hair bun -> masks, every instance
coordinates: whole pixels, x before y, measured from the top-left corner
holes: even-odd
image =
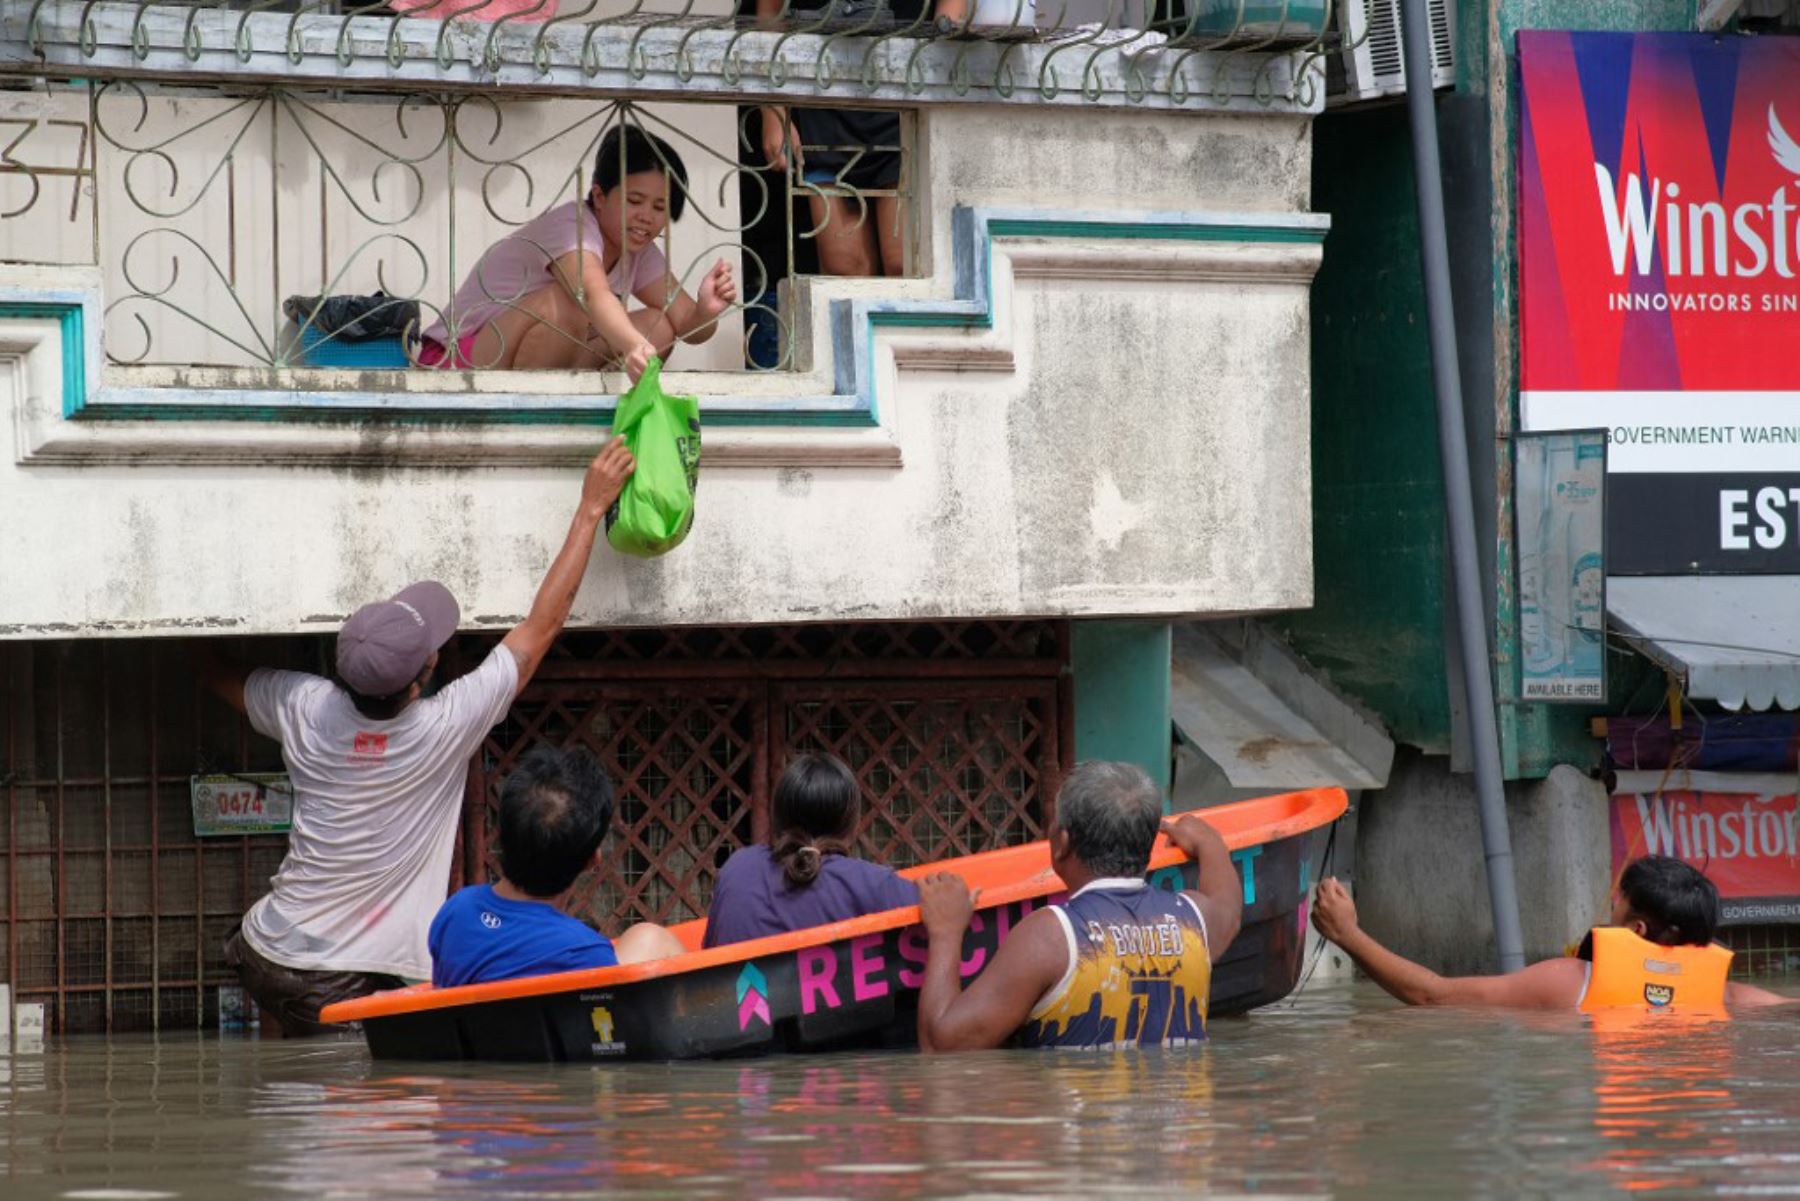
[[[810,885],[821,873],[825,850],[800,834],[788,832],[772,847],[772,854],[789,885],[793,887],[804,887]]]
[[[795,848],[784,866],[784,874],[791,885],[798,887],[810,886],[820,874],[823,857],[820,848],[813,844],[807,843]]]

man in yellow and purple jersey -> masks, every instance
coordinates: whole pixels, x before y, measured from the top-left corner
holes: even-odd
[[[961,988],[960,953],[975,901],[960,878],[943,872],[919,881],[920,904],[930,946],[919,1003],[918,1040],[923,1051],[982,1049],[1009,1043],[1028,1047],[1105,1048],[1190,1044],[1203,1041],[1212,964],[1235,937],[1242,914],[1242,886],[1222,838],[1211,826],[1191,816],[1165,823],[1160,791],[1144,771],[1130,763],[1086,762],[1074,768],[1059,791],[1049,843],[1052,867],[1070,890],[1067,901],[1030,914],[1014,929],[967,991]],[[1201,865],[1195,890],[1175,892],[1149,887],[1144,874],[1159,830]]]

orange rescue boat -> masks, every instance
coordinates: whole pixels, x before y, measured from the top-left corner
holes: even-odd
[[[690,952],[663,960],[443,989],[422,985],[326,1006],[325,1022],[361,1024],[372,1054],[378,1059],[536,1061],[664,1060],[912,1045],[926,943],[917,907],[910,907],[703,951],[704,918],[670,927]],[[1322,789],[1260,798],[1196,811],[1224,836],[1243,883],[1245,906],[1241,932],[1214,968],[1210,1014],[1238,1013],[1282,999],[1298,984],[1305,941],[1306,898],[1328,829],[1347,808],[1343,791]],[[961,959],[965,980],[978,975],[1009,930],[1033,909],[1059,901],[1065,887],[1050,869],[1047,843],[1040,842],[908,868],[906,878],[949,870],[982,891]],[[1159,837],[1147,877],[1158,888],[1192,887],[1196,865]]]

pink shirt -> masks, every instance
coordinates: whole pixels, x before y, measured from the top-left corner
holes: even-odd
[[[585,197],[553,207],[488,248],[456,293],[447,312],[424,332],[425,337],[446,347],[452,342],[445,322],[455,326],[458,340],[476,333],[512,305],[551,282],[550,263],[572,250],[581,249],[605,261],[605,245],[600,226]],[[667,274],[666,258],[654,244],[635,256],[623,252],[608,279],[614,293],[624,298],[662,281]]]

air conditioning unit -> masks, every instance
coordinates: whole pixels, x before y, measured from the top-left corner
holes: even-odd
[[[1400,0],[1339,0],[1334,15],[1342,48],[1327,60],[1327,101],[1334,105],[1372,100],[1405,94],[1406,79],[1401,32]],[[1428,0],[1431,35],[1432,88],[1455,86],[1455,0]]]

